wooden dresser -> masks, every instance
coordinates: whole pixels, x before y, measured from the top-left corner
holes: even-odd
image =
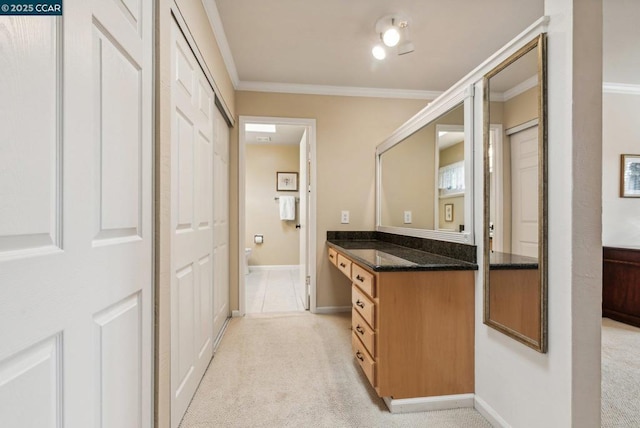
[[[397,399],[474,393],[474,272],[470,270],[409,270],[375,271],[337,249],[330,246],[328,250],[329,260],[352,281],[352,346],[354,357],[379,396]]]
[[[640,327],[640,247],[603,247],[603,300],[602,307],[603,317],[607,317],[621,322]]]

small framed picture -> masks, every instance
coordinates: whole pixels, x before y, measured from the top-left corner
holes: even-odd
[[[451,203],[449,203],[444,205],[444,218],[446,222],[451,222],[453,221],[454,211],[454,205]]]
[[[298,172],[277,172],[277,191],[298,191]]]
[[[621,166],[620,189],[620,197],[640,197],[640,155],[630,154],[621,154]]]

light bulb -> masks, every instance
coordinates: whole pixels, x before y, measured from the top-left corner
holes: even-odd
[[[384,32],[382,36],[383,43],[388,47],[392,47],[397,45],[400,39],[400,34],[398,30],[394,27],[391,27]]]
[[[386,52],[384,48],[379,45],[375,45],[372,50],[372,54],[375,58],[379,60],[383,60],[386,56]]]

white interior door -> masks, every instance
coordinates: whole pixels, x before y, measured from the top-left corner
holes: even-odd
[[[172,398],[171,425],[177,428],[213,354],[213,278],[214,272],[213,233],[213,153],[215,140],[214,109],[214,93],[177,24],[173,21],[172,32],[172,71],[171,92],[172,96],[171,197],[172,252],[171,305],[171,384]]]
[[[214,297],[213,320],[213,338],[218,337],[229,315],[229,130],[221,113],[216,109],[214,113],[215,127],[214,160],[215,177],[214,182],[214,261]]]
[[[512,253],[538,258],[538,128],[535,126],[511,135],[511,169],[512,191]]]
[[[299,282],[301,285],[304,309],[309,310],[310,285],[309,266],[310,263],[308,247],[309,243],[308,210],[309,200],[308,181],[310,166],[309,148],[307,130],[305,130],[301,139],[299,152],[300,154],[299,195],[299,217],[298,221],[300,234],[299,238],[300,254],[299,260],[300,266],[300,275]]]
[[[0,251],[0,427],[152,427],[152,187],[153,1],[65,1],[64,17],[0,17]]]

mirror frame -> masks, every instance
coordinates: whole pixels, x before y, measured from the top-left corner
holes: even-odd
[[[501,63],[484,75],[483,80],[483,135],[484,199],[484,309],[484,324],[489,326],[522,343],[542,353],[546,353],[548,349],[548,304],[547,300],[548,272],[547,266],[548,256],[548,191],[547,138],[547,88],[546,33],[541,33]],[[539,275],[540,311],[539,340],[533,339],[517,331],[491,319],[489,270],[490,264],[490,231],[488,226],[490,222],[490,193],[489,148],[491,127],[489,111],[490,105],[490,79],[534,49],[537,49],[538,101],[538,258]]]
[[[414,116],[376,147],[376,230],[381,232],[467,244],[474,244],[473,187],[473,156],[474,152],[473,125],[473,100],[474,88],[471,84],[465,89],[453,91],[448,91]],[[382,172],[381,155],[424,127],[430,124],[456,107],[463,103],[464,115],[464,126],[465,142],[464,151],[465,173],[464,216],[465,232],[440,231],[433,229],[422,229],[391,226],[385,226],[381,224],[381,186]]]

